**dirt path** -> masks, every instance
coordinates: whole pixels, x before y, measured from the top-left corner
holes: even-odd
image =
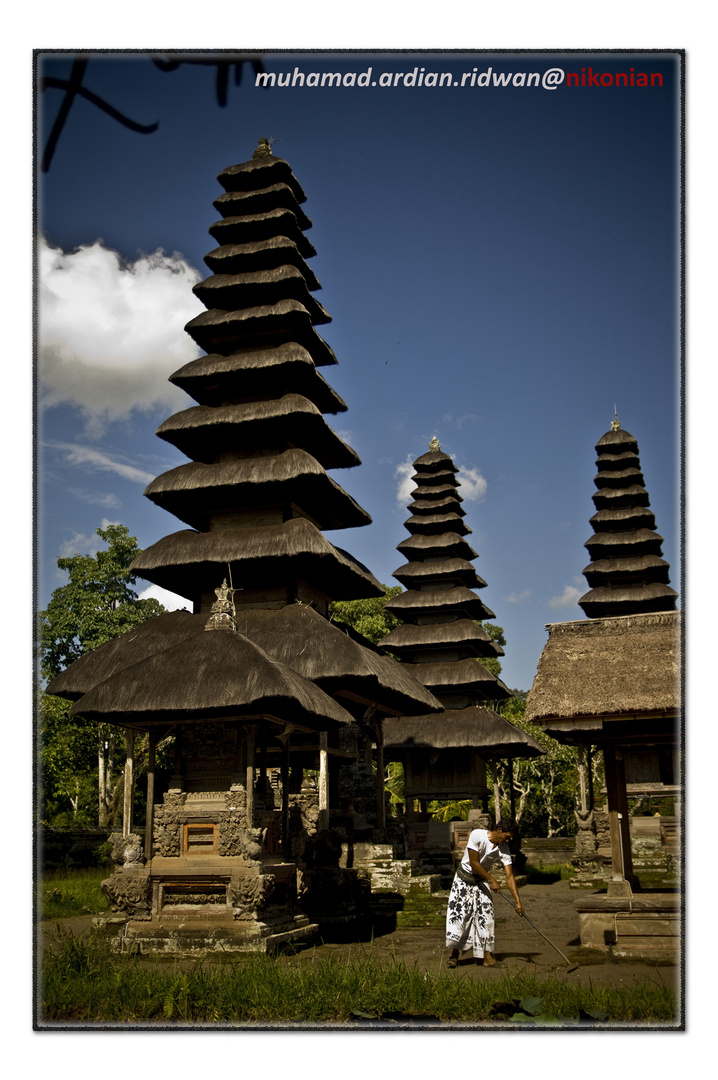
[[[484,980],[499,980],[507,975],[528,974],[541,978],[553,977],[594,988],[601,986],[622,987],[648,982],[662,986],[679,987],[680,971],[678,964],[658,964],[647,962],[614,961],[609,957],[586,957],[579,954],[578,918],[574,904],[578,894],[564,880],[548,885],[527,885],[521,888],[521,899],[526,913],[540,929],[574,963],[578,958],[579,968],[571,972],[558,954],[525,919],[518,917],[505,900],[495,899],[497,966],[490,968],[478,967],[466,953],[453,973],[447,967],[448,954],[442,926],[403,928],[360,942],[320,944],[281,958],[282,963],[313,963],[327,956],[347,958],[370,954],[379,959],[400,958],[427,971]],[[92,925],[92,915],[41,923],[39,936],[40,948],[51,946],[58,926],[77,935],[90,933]],[[182,967],[191,967],[195,961],[173,961]],[[147,957],[147,964],[155,962]]]

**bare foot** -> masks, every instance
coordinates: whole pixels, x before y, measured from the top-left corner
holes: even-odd
[[[483,962],[484,966],[493,966],[496,964],[496,960],[490,952],[486,951],[484,954]]]

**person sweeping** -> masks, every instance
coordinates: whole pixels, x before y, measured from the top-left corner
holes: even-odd
[[[494,911],[491,893],[500,891],[500,886],[490,869],[499,861],[503,864],[508,886],[515,900],[515,910],[520,917],[524,914],[513,872],[511,856],[508,845],[515,831],[515,824],[511,819],[501,818],[491,830],[476,829],[471,832],[464,854],[455,874],[448,901],[446,928],[446,946],[452,950],[448,963],[449,968],[456,968],[460,953],[471,949],[477,965],[492,966],[496,963],[494,956]]]

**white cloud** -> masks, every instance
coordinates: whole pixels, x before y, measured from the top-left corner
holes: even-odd
[[[528,588],[518,594],[513,592],[505,598],[506,602],[513,603],[520,603],[530,597],[532,593],[532,589]]]
[[[106,452],[86,445],[58,442],[46,444],[50,449],[64,452],[66,463],[73,466],[86,467],[91,470],[108,471],[128,480],[148,484],[155,478],[155,474],[146,471],[126,461],[113,458]]]
[[[478,469],[474,468],[461,467],[457,476],[460,486],[460,493],[463,499],[467,501],[483,501],[486,495],[487,489],[487,482]]]
[[[192,605],[187,599],[153,584],[138,593],[138,599],[144,599],[153,598],[157,600],[169,611],[179,610],[183,609],[192,610]]]
[[[67,254],[40,238],[38,257],[39,364],[42,385],[41,406],[70,403],[84,411],[92,430],[101,430],[102,425],[128,416],[134,409],[147,410],[160,406],[177,409],[187,400],[183,393],[166,380],[177,368],[198,356],[201,351],[184,331],[184,325],[204,309],[191,290],[201,276],[177,252],[170,256],[159,250],[126,264],[116,252],[105,248],[100,240]]]
[[[549,599],[548,606],[554,609],[575,606],[585,590],[576,587],[572,585],[566,585],[562,593]]]
[[[415,483],[411,478],[415,472],[412,458],[410,454],[406,460],[396,468],[395,473],[397,480],[396,498],[399,505],[403,508],[411,501]]]
[[[90,535],[75,532],[71,538],[63,542],[59,551],[59,557],[70,558],[78,554],[95,555],[102,547],[104,543],[94,530]],[[106,530],[108,526],[120,524],[119,522],[103,518],[100,525],[101,529]]]

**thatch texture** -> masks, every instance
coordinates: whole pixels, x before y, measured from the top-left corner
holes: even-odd
[[[285,183],[277,183],[258,190],[226,192],[213,201],[213,205],[218,213],[224,216],[243,216],[264,213],[280,208],[288,209],[293,213],[301,230],[309,229],[312,223],[303,211],[290,186]]]
[[[274,184],[283,183],[289,186],[298,203],[306,202],[306,196],[299,182],[294,175],[289,164],[285,159],[272,155],[268,155],[225,168],[218,174],[217,179],[225,191],[249,191],[268,187]]]
[[[669,563],[655,555],[643,555],[634,557],[600,559],[587,565],[582,572],[590,586],[600,586],[609,580],[615,583],[619,583],[624,580],[638,579],[643,582],[657,581],[667,585],[668,581]]]
[[[322,413],[336,413],[346,411],[347,407],[343,400],[329,385],[317,370],[309,352],[296,342],[284,342],[278,346],[233,352],[226,355],[210,354],[189,362],[172,375],[169,380],[203,404],[218,405],[232,392],[236,396],[255,400],[262,397],[275,397],[280,392],[301,394],[311,400]]]
[[[654,582],[633,584],[629,582],[622,588],[614,583],[611,587],[597,587],[584,594],[578,602],[585,614],[590,617],[594,611],[600,618],[610,606],[611,614],[621,614],[622,607],[627,615],[636,610],[636,605],[640,603],[640,609],[645,612],[652,611],[657,612],[671,610],[674,606],[678,595],[676,591],[668,585]]]
[[[593,501],[597,509],[609,508],[616,506],[649,506],[648,492],[641,486],[633,484],[623,488],[602,487],[593,496]]]
[[[482,706],[472,706],[464,709],[447,710],[441,717],[428,715],[385,720],[383,727],[385,751],[408,750],[423,748],[428,750],[459,749],[474,749],[479,751],[484,758],[521,758],[542,756],[545,752],[538,742],[502,717],[492,709]]]
[[[296,518],[275,526],[232,528],[206,533],[185,530],[169,535],[144,550],[132,563],[130,572],[183,596],[194,597],[211,588],[226,574],[227,565],[231,564],[235,583],[291,573],[308,581],[320,581],[329,595],[336,599],[354,599],[385,596],[385,589],[364,566],[341,549],[328,542],[318,528],[306,519]]]
[[[290,210],[278,209],[262,214],[222,218],[209,227],[209,232],[219,245],[232,244],[261,241],[279,235],[285,236],[295,243],[301,255],[306,259],[316,254],[316,250],[301,230],[296,217]]]
[[[371,518],[326,472],[312,455],[303,450],[292,449],[280,454],[254,458],[231,459],[209,464],[194,462],[179,466],[158,477],[147,486],[144,493],[149,499],[194,527],[208,528],[213,513],[239,506],[256,507],[281,504],[302,506],[317,522],[321,528],[334,529],[362,526],[371,523]]]
[[[435,473],[441,471],[446,471],[456,473],[459,471],[449,455],[440,451],[430,451],[415,460],[413,464],[418,474]]]
[[[355,451],[339,438],[323,418],[319,409],[303,395],[287,394],[280,398],[221,406],[196,406],[173,415],[157,429],[156,434],[196,461],[212,462],[221,451],[248,452],[259,446],[274,446],[282,450],[298,446],[309,452],[325,469],[353,467],[361,463]]]
[[[247,346],[279,344],[288,339],[295,340],[306,348],[317,366],[324,366],[337,363],[334,353],[312,327],[309,311],[296,300],[284,300],[272,305],[266,305],[234,311],[212,309],[197,316],[186,325],[185,329],[196,342],[207,351],[221,351],[224,344],[227,352],[237,350],[237,337],[243,337]]]
[[[471,619],[459,619],[438,624],[429,624],[413,625],[406,623],[396,627],[381,640],[381,647],[400,655],[404,652],[414,653],[425,649],[430,650],[448,646],[465,651],[466,655],[481,656],[495,656],[504,655],[503,648],[493,642],[484,628]]]
[[[403,522],[408,532],[415,534],[434,535],[438,533],[445,533],[448,529],[459,535],[469,535],[472,531],[455,513],[413,516]]]
[[[611,532],[600,532],[595,534],[586,541],[584,546],[592,552],[596,550],[600,552],[599,557],[603,557],[606,550],[615,551],[616,555],[634,551],[659,554],[654,551],[656,544],[660,547],[663,537],[649,529],[642,528],[631,531]]]
[[[273,657],[289,665],[332,695],[349,694],[377,705],[380,711],[405,714],[421,710],[440,711],[441,705],[425,687],[413,677],[413,670],[383,655],[368,643],[360,644],[349,635],[341,625],[329,622],[308,606],[294,603],[279,610],[253,610],[240,612],[237,619],[238,629]]]
[[[677,711],[680,705],[680,612],[671,611],[655,614],[639,614],[547,625],[549,637],[540,659],[537,673],[527,701],[526,719],[531,721],[559,718],[616,716]]]
[[[630,526],[651,529],[655,529],[655,517],[652,511],[645,507],[612,507],[600,510],[590,518],[590,522],[597,531],[608,531],[616,525],[626,527]]]
[[[511,692],[501,680],[497,678],[477,660],[471,659],[455,661],[411,664],[411,669],[416,679],[428,687],[439,697],[441,690],[474,690],[482,699],[495,700],[511,697]]]
[[[428,500],[418,499],[408,504],[407,508],[415,515],[421,515],[425,514],[430,515],[450,513],[463,517],[467,514],[460,504],[462,500],[455,496],[434,500]]]
[[[477,554],[463,538],[453,531],[435,536],[411,536],[397,545],[397,549],[409,559],[414,558],[425,559],[431,556],[457,558],[469,561],[478,558]]]
[[[276,268],[249,273],[233,274],[215,274],[193,287],[194,293],[206,307],[227,310],[273,305],[283,300],[296,300],[306,308],[314,324],[330,323],[331,318],[325,308],[312,296],[300,271],[292,266],[284,265]]]
[[[126,667],[97,685],[75,702],[70,712],[99,722],[140,724],[164,721],[178,722],[248,716],[257,717],[268,716],[315,730],[320,730],[351,722],[351,716],[319,688],[293,670],[273,659],[241,634],[230,630],[203,631],[193,635]]]
[[[484,588],[487,584],[476,572],[472,564],[467,559],[452,558],[446,559],[409,562],[398,568],[392,575],[398,582],[408,588],[418,588],[423,583],[438,583],[449,580],[468,588]]]
[[[460,586],[452,589],[422,590],[410,590],[390,599],[385,606],[387,610],[403,620],[413,621],[419,614],[441,612],[449,616],[461,612],[469,619],[481,619],[494,618],[495,616],[471,590]]]
[[[224,244],[205,255],[205,263],[215,274],[241,274],[270,270],[283,265],[292,265],[300,271],[309,289],[313,291],[321,287],[309,265],[305,260],[294,241],[284,236],[276,236],[264,240],[237,244]]]

